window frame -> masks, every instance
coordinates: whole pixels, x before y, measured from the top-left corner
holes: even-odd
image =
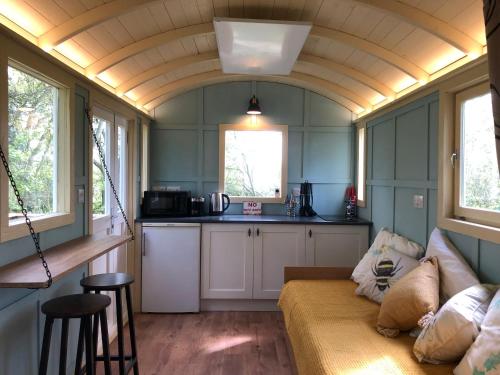
[[[367,158],[367,131],[366,122],[362,121],[362,122],[356,124],[356,157],[357,161],[356,168],[356,172],[357,200],[357,207],[366,207],[366,199],[367,190],[366,186]],[[363,152],[362,159],[360,156],[362,150]],[[363,136],[363,141],[360,140],[362,134]]]
[[[500,227],[500,212],[477,208],[465,207],[460,204],[461,196],[462,174],[463,159],[464,157],[462,141],[462,105],[468,100],[490,93],[489,81],[469,87],[455,94],[455,154],[458,155],[454,158],[455,162],[453,170],[454,174],[454,186],[453,193],[454,213],[456,217],[480,224],[489,225],[496,227]]]
[[[240,203],[250,201],[264,203],[284,203],[286,199],[288,179],[288,125],[274,125],[257,123],[259,124],[219,124],[219,131],[219,191],[224,192],[225,183],[225,132],[234,130],[241,131],[278,131],[282,133],[282,152],[281,175],[281,184],[280,191],[281,197],[277,198],[273,197],[240,197],[230,196],[231,202],[234,203]]]
[[[74,223],[75,218],[73,161],[74,149],[73,131],[74,125],[70,110],[73,106],[71,85],[52,72],[50,68],[39,62],[34,62],[29,64],[19,61],[27,59],[18,59],[12,56],[7,56],[0,64],[1,71],[0,81],[5,83],[0,99],[0,106],[2,113],[0,120],[4,125],[0,127],[0,139],[4,150],[8,158],[9,149],[8,140],[9,125],[8,114],[8,66],[12,67],[58,88],[57,135],[56,160],[57,170],[56,174],[57,192],[57,212],[37,217],[30,217],[36,232],[42,232]],[[1,167],[0,180],[0,243],[23,237],[30,234],[24,220],[11,225],[9,218],[9,209],[8,196],[10,188],[10,183],[4,169]]]

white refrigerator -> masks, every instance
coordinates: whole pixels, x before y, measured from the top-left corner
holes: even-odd
[[[142,235],[142,312],[169,313],[199,312],[200,296],[200,224],[196,223],[144,223]]]

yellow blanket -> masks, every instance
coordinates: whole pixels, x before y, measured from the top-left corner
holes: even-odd
[[[371,375],[408,374],[452,374],[453,365],[434,365],[418,363],[412,353],[413,344],[415,340],[404,333],[395,339],[386,338],[377,333],[375,328],[379,309],[379,305],[355,294],[356,283],[348,280],[289,281],[283,289],[278,303],[283,312],[287,331],[293,350],[297,367],[300,375],[344,374],[349,375],[367,374]]]

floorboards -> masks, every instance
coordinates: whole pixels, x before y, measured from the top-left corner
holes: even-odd
[[[286,347],[284,323],[280,312],[203,312],[199,314],[136,314],[135,319],[140,371],[141,375],[180,374],[220,375],[257,374],[287,375],[292,374],[292,365]],[[116,339],[111,346],[113,354],[117,353]],[[102,364],[99,364],[98,375],[103,374]],[[117,365],[113,363],[113,373],[117,373]],[[128,334],[126,335],[127,353],[129,346]]]

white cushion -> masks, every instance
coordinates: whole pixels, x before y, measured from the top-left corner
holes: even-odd
[[[498,290],[495,295],[489,306],[485,317],[481,326],[481,331],[476,339],[454,371],[454,374],[459,375],[482,374],[489,375],[500,374],[500,290]]]
[[[419,265],[419,261],[396,250],[388,246],[384,245],[378,249],[370,249],[364,256],[358,264],[354,272],[357,276],[355,280],[359,284],[355,294],[367,296],[370,299],[375,301],[381,304],[385,294],[395,282]]]
[[[425,251],[423,247],[418,244],[390,231],[383,227],[378,233],[373,243],[369,249],[368,252],[381,249],[384,245],[396,250],[399,252],[416,259],[421,258],[424,254]],[[355,282],[359,283],[364,276],[365,269],[359,269],[359,271],[357,266],[351,277]]]
[[[426,253],[426,257],[437,257],[439,266],[440,276],[440,297],[442,304],[450,298],[456,294],[472,286],[480,283],[476,275],[459,252],[445,235],[443,235],[439,229],[435,228],[430,237]]]
[[[488,285],[475,285],[459,293],[453,297],[438,311],[436,315],[424,328],[415,343],[413,351],[419,361],[439,364],[440,363],[453,362],[459,360],[465,353],[472,344],[479,333],[480,326],[483,320],[495,290],[494,286]]]
[[[415,242],[411,241],[405,237],[392,232],[386,228],[382,228],[377,235],[374,241],[372,246],[380,248],[382,245],[386,245],[404,254],[417,259],[421,258],[424,254],[425,250],[422,246]]]

